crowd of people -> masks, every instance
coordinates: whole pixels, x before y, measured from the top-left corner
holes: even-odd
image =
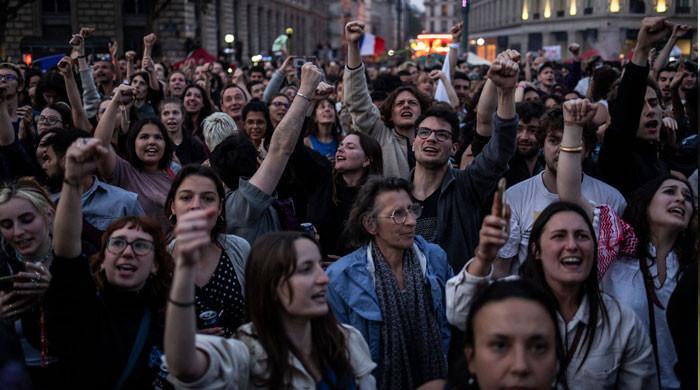
[[[698,162],[697,45],[688,57],[669,60],[674,44],[690,30],[661,17],[643,18],[631,57],[621,62],[594,57],[581,60],[581,45],[572,42],[566,62],[551,61],[539,54],[505,50],[488,66],[470,66],[452,44],[444,63],[366,63],[359,50],[365,24],[353,20],[344,27],[347,50],[344,63],[291,55],[245,68],[186,60],[175,67],[151,54],[158,37],[145,35],[142,55],[109,45],[110,58],[93,61],[84,46],[95,30],[87,27],[67,39],[70,52],[46,73],[14,63],[0,63],[0,387],[6,389],[92,388],[97,389],[505,389],[697,389],[697,293],[698,289],[697,188]],[[463,32],[459,23],[449,31],[457,43]]]

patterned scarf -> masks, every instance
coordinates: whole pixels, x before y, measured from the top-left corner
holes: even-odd
[[[419,262],[415,257],[412,250],[405,250],[403,257],[403,272],[405,289],[401,290],[391,269],[381,252],[372,243],[372,252],[375,268],[376,291],[383,319],[380,335],[380,368],[379,389],[412,389],[430,380],[445,378],[447,374],[447,364],[442,351],[441,336],[434,310],[429,286],[423,274]]]

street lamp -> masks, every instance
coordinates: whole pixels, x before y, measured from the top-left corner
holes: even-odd
[[[668,9],[668,5],[666,0],[657,0],[656,5],[656,12],[659,13],[665,13]]]
[[[483,46],[485,43],[485,42],[484,38],[481,38],[481,37],[476,40],[476,44],[479,46]]]
[[[233,34],[226,34],[224,38],[224,41],[229,45],[230,45],[234,42],[235,38]]]
[[[226,56],[226,59],[229,64],[229,66],[232,62],[232,56],[234,52],[232,45],[235,39],[234,35],[229,33],[224,36],[224,40],[226,44],[226,47],[224,48],[224,52]]]

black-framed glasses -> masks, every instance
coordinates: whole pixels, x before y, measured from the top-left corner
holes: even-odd
[[[137,255],[145,255],[153,251],[154,247],[153,242],[148,240],[142,239],[137,239],[130,242],[123,238],[119,237],[115,237],[109,239],[107,243],[107,250],[114,254],[121,254],[125,250],[127,246],[131,245],[133,252]]]
[[[62,121],[60,118],[43,116],[44,115],[41,115],[37,117],[37,122],[40,123],[44,122],[49,124],[50,125],[54,125]]]
[[[399,225],[405,223],[409,213],[415,218],[419,218],[423,210],[423,206],[417,203],[415,203],[406,208],[398,208],[392,211],[392,213],[388,216],[377,216],[377,218],[391,218],[395,224]]]
[[[422,139],[428,139],[432,133],[434,133],[438,141],[443,142],[447,141],[452,139],[452,132],[445,130],[441,129],[435,130],[427,128],[422,127],[417,130],[417,136]]]

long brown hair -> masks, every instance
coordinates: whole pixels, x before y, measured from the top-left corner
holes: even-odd
[[[268,371],[265,378],[253,378],[254,383],[259,386],[275,389],[288,387],[290,379],[289,353],[301,356],[289,339],[284,328],[282,315],[284,309],[278,297],[278,286],[286,283],[296,270],[296,255],[294,244],[299,239],[311,239],[300,232],[285,231],[266,234],[256,240],[251,250],[245,272],[245,289],[246,305],[257,336],[268,356]],[[328,313],[320,317],[311,319],[312,347],[324,373],[326,368],[332,370],[336,376],[336,388],[346,388],[352,381],[354,376],[346,350],[346,337],[329,308]]]
[[[144,216],[128,216],[119,219],[110,224],[102,236],[100,250],[90,258],[90,269],[95,281],[98,290],[103,290],[109,283],[106,278],[105,272],[101,270],[101,266],[104,261],[107,243],[112,234],[117,230],[122,228],[133,229],[138,229],[148,234],[153,238],[154,251],[154,261],[157,267],[156,275],[150,277],[144,286],[148,295],[149,301],[158,307],[164,303],[168,292],[172,274],[173,266],[173,260],[166,248],[167,243],[159,224],[152,218]]]

